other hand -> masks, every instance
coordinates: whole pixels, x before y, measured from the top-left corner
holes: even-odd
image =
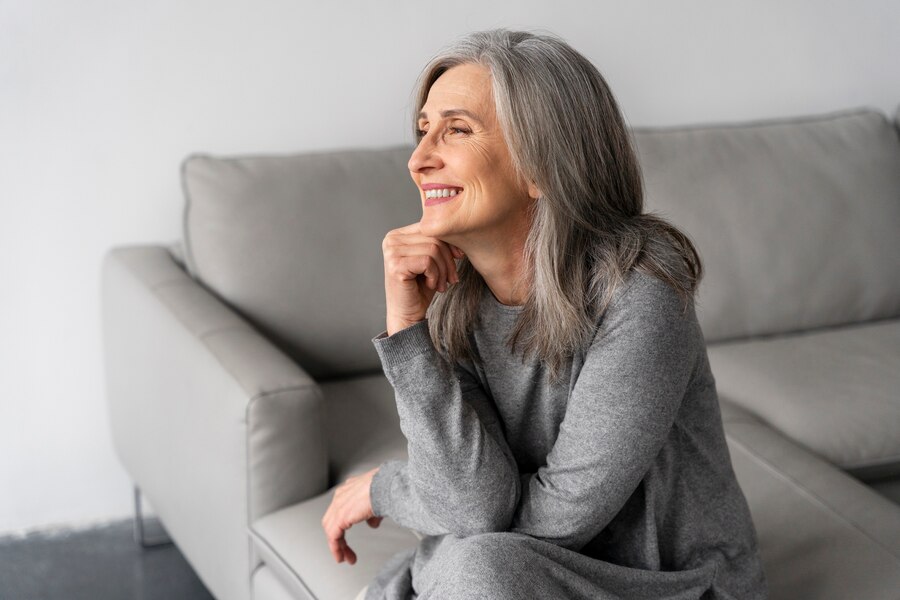
[[[366,521],[370,527],[377,528],[384,517],[375,517],[371,506],[370,493],[371,482],[378,469],[377,467],[365,473],[348,478],[345,482],[336,488],[331,502],[322,520],[322,525],[326,535],[330,549],[337,563],[345,561],[352,565],[356,563],[357,557],[355,553],[346,542],[345,533],[353,524]]]

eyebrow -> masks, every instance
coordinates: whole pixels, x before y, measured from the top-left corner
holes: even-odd
[[[473,113],[465,109],[448,109],[440,112],[440,116],[444,118],[455,116],[468,116],[483,126],[483,123],[479,117]],[[418,119],[427,119],[427,114],[423,111],[418,114]]]

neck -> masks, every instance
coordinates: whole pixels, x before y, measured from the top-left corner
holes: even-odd
[[[495,236],[488,240],[471,240],[458,245],[465,253],[471,264],[482,277],[496,299],[503,305],[518,306],[524,304],[528,291],[524,255],[525,235],[511,235],[509,236]]]

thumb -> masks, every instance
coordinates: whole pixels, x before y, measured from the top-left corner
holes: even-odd
[[[465,254],[461,249],[456,246],[451,244],[450,246],[452,254],[457,258],[461,258],[466,255]]]

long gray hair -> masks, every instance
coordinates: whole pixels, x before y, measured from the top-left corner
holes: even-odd
[[[498,120],[519,178],[533,182],[542,194],[534,204],[523,256],[528,289],[523,309],[508,342],[513,353],[521,343],[524,356],[538,355],[554,380],[560,376],[568,357],[587,348],[596,333],[599,320],[631,268],[653,275],[672,285],[684,301],[685,311],[703,274],[699,255],[688,237],[661,217],[643,211],[643,190],[639,164],[621,112],[604,78],[592,63],[564,41],[552,35],[499,29],[470,33],[435,56],[424,69],[416,84],[413,129],[433,83],[447,70],[462,63],[486,66],[492,74],[492,89]],[[466,257],[458,260],[459,283],[434,298],[428,310],[429,330],[433,342],[450,360],[473,359],[470,336],[485,283]]]

